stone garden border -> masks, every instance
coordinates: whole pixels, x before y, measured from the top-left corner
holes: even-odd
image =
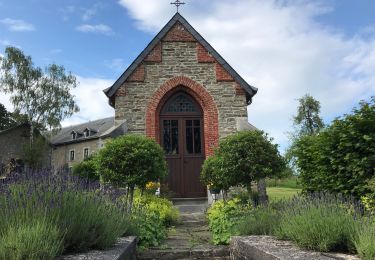
[[[105,251],[93,250],[86,253],[64,255],[59,258],[61,260],[135,260],[136,251],[137,237],[133,236],[124,237],[120,238],[116,244],[111,248]]]
[[[302,250],[298,248],[289,242],[277,240],[271,236],[236,236],[231,238],[230,247],[231,259],[242,260],[289,260],[293,259],[316,260],[359,260],[358,256],[332,253],[325,253]]]

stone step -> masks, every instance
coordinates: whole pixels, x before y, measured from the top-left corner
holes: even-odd
[[[175,205],[175,207],[177,207],[181,213],[189,213],[200,212],[204,212],[206,211],[208,206],[206,205],[187,204],[186,204],[184,205]]]
[[[201,246],[196,246],[189,249],[175,249],[177,248],[171,249],[153,249],[138,253],[136,258],[142,260],[163,259],[167,260],[184,259],[226,259],[230,256],[229,247],[225,246],[199,245]]]
[[[172,199],[173,204],[177,206],[178,205],[208,205],[208,203],[207,198],[203,197],[204,198],[176,198]]]

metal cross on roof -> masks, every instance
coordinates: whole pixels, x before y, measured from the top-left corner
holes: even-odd
[[[180,5],[184,5],[185,3],[184,2],[180,2],[179,0],[174,1],[176,2],[172,2],[169,4],[175,5],[177,9],[177,14],[179,11],[179,7]]]

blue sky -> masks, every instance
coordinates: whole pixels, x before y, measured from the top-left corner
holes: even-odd
[[[252,104],[248,109],[250,122],[274,136],[277,143],[285,148],[288,142],[286,132],[291,130],[291,119],[296,110],[297,99],[306,93],[310,93],[322,102],[322,114],[326,122],[349,111],[362,99],[368,98],[375,93],[375,0],[328,0],[322,1],[292,0],[214,0],[186,0],[187,4],[182,7],[181,13],[224,57],[248,82],[260,88]],[[162,27],[174,15],[175,9],[169,4],[171,0],[120,0],[116,1],[92,0],[66,0],[62,1],[40,0],[0,0],[0,54],[4,52],[6,45],[19,46],[26,54],[31,55],[35,63],[42,67],[53,62],[64,66],[78,76],[81,85],[74,92],[81,109],[80,113],[64,121],[63,126],[113,115],[113,109],[107,105],[107,101],[101,90],[111,85]],[[12,110],[7,96],[0,94],[0,101]]]

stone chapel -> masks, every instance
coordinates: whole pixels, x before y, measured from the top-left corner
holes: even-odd
[[[241,130],[254,128],[248,122],[247,107],[258,90],[246,82],[194,28],[177,12],[111,87],[104,90],[110,104],[115,110],[115,122],[121,123],[126,122],[127,133],[143,134],[156,140],[164,148],[169,169],[169,173],[167,182],[168,188],[176,198],[194,198],[207,196],[207,188],[200,183],[200,173],[202,164],[206,157],[212,155],[215,148],[221,138]]]

